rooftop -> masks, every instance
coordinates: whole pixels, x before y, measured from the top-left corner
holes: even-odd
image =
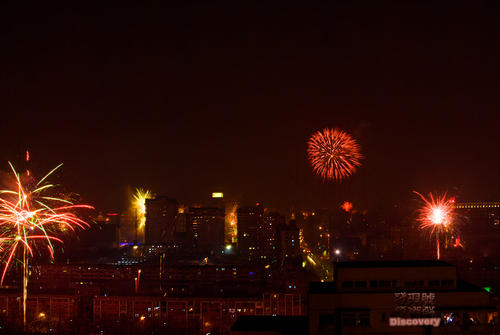
[[[231,328],[231,332],[276,332],[284,335],[293,334],[308,334],[308,318],[303,316],[264,316],[242,315],[241,314]]]
[[[435,260],[410,260],[406,261],[360,261],[338,262],[334,263],[335,268],[376,268],[407,267],[453,267],[453,265],[443,261]]]

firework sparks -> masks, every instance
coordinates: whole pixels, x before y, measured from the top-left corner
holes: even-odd
[[[309,160],[315,173],[326,179],[341,181],[349,177],[355,173],[357,167],[361,166],[361,162],[362,157],[359,146],[355,139],[348,134],[338,129],[331,129],[327,128],[313,134],[308,143],[307,151]]]
[[[236,242],[237,236],[237,214],[238,204],[236,203],[231,203],[233,204],[229,204],[226,206],[225,225],[225,229],[226,241],[227,243],[231,243]]]
[[[153,194],[148,190],[144,190],[141,188],[135,189],[135,193],[132,197],[132,206],[135,210],[137,215],[137,219],[139,222],[139,227],[143,227],[146,221],[146,199],[150,199],[153,198]]]
[[[452,203],[449,198],[447,200],[446,194],[436,197],[430,193],[428,199],[419,193],[417,192],[413,192],[421,198],[423,202],[423,206],[420,210],[419,220],[421,223],[420,227],[423,229],[428,229],[429,227],[433,233],[436,230],[443,230],[447,228],[452,224],[453,212],[453,208]]]
[[[56,234],[68,229],[73,230],[77,227],[84,228],[88,225],[85,221],[77,217],[74,210],[84,208],[92,209],[89,205],[76,205],[66,199],[59,198],[51,193],[56,186],[47,182],[47,178],[59,168],[62,164],[58,166],[37,182],[30,178],[24,178],[15,170],[13,165],[9,163],[15,178],[14,188],[0,191],[0,249],[5,264],[0,281],[0,285],[2,285],[8,269],[18,250],[23,248],[32,258],[35,251],[45,244],[52,258],[54,254],[53,242],[63,242]],[[28,180],[23,183],[23,179]],[[27,152],[27,161],[29,156]]]
[[[419,212],[420,212],[418,220],[420,223],[420,229],[430,229],[431,235],[435,232],[436,238],[436,249],[437,258],[440,259],[440,246],[439,235],[449,230],[453,222],[453,199],[448,199],[445,192],[442,196],[434,196],[431,192],[428,199],[421,194],[414,191],[421,199],[423,201],[423,205]]]
[[[342,209],[346,212],[350,212],[352,210],[353,206],[353,204],[352,203],[348,201],[344,201],[344,203],[339,207]]]
[[[145,190],[138,188],[135,193],[132,197],[132,206],[134,209],[136,214],[138,227],[140,231],[144,230],[146,218],[145,219],[146,207],[146,200],[153,198],[153,194],[149,190]]]

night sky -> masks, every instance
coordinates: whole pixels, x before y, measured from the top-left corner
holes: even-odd
[[[124,205],[126,188],[142,186],[187,203],[206,199],[211,192],[220,190],[243,204],[261,200],[270,208],[330,206],[333,193],[369,208],[415,199],[411,191],[447,191],[461,200],[500,200],[500,82],[500,10],[477,0],[461,6],[454,1],[437,5],[401,1],[369,2],[353,5],[346,1],[316,7],[260,6],[201,1],[160,7],[117,3],[118,7],[44,7],[28,7],[28,3],[2,4],[0,9],[2,50],[0,86],[1,126],[0,169],[7,170],[9,159],[21,167],[25,149],[30,149],[33,172],[41,174],[63,161],[65,165],[55,179],[101,210],[120,210]],[[355,177],[340,186],[326,182],[313,174],[306,157],[307,138],[315,131],[326,127],[339,127],[355,135],[366,158]]]

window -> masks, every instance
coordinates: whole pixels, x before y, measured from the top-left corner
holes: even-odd
[[[439,286],[440,284],[440,280],[429,280],[429,286]]]
[[[386,280],[383,280],[379,281],[379,286],[382,287],[390,287],[391,283],[391,282]]]
[[[353,286],[353,282],[351,281],[345,281],[343,282],[342,283],[342,288],[352,288]]]
[[[397,280],[393,280],[392,283],[392,287],[396,287],[395,288],[401,287],[401,281]]]
[[[328,324],[328,325],[336,323],[335,322],[335,318],[334,314],[320,314],[319,317],[319,323],[320,325],[324,325]]]
[[[366,281],[356,281],[355,283],[355,287],[358,288],[365,288],[367,285]]]
[[[441,280],[441,285],[444,286],[453,286],[453,280]]]
[[[333,334],[334,332],[335,318],[334,314],[320,314],[319,317],[319,329],[318,329],[320,334]]]
[[[424,281],[422,280],[416,280],[412,281],[406,281],[405,283],[405,287],[420,287],[424,286]]]
[[[441,313],[441,317],[442,321],[441,320],[441,325],[446,326],[455,326],[459,324],[460,322],[459,314],[457,313],[447,312],[445,313]]]
[[[342,316],[342,326],[345,327],[355,327],[356,325],[356,317],[355,313],[343,313]]]
[[[363,327],[371,326],[370,325],[370,318],[369,313],[359,313],[359,317],[357,318],[357,322],[358,326]]]
[[[345,327],[368,327],[370,324],[370,316],[369,312],[343,312],[342,315],[342,326]]]
[[[370,287],[373,288],[377,288],[378,286],[378,281],[374,280],[370,280]]]

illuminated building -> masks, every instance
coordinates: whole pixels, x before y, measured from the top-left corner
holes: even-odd
[[[330,245],[328,244],[329,240],[327,234],[331,234],[330,227],[331,221],[332,223],[330,212],[326,209],[319,209],[306,213],[302,213],[302,215],[295,215],[298,219],[299,229],[302,229],[304,240],[307,241],[312,251],[322,254],[326,251],[326,255],[329,255]]]
[[[457,225],[459,226],[462,233],[460,237],[464,243],[466,252],[470,257],[488,257],[500,259],[500,250],[498,247],[498,242],[500,239],[500,202],[470,202],[468,203],[454,203],[453,207],[456,214]]]
[[[225,211],[223,208],[207,207],[191,207],[189,210],[189,216],[192,242],[194,247],[200,252],[204,253],[208,252],[212,253],[216,252],[220,253],[223,249],[225,244]]]
[[[268,259],[277,260],[279,257],[279,244],[278,227],[279,227],[285,224],[285,218],[276,212],[272,212],[264,215],[264,224],[261,232],[262,236],[259,240],[259,249],[262,259]]]
[[[196,329],[204,334],[211,332],[225,335],[240,315],[260,315],[299,316],[304,315],[303,302],[298,294],[286,294],[270,293],[258,296],[248,297],[233,297],[229,298],[214,297],[210,298],[194,297],[185,298],[177,297],[142,296],[99,296],[94,299],[94,320],[101,325],[109,325],[115,330],[119,322],[125,320],[140,320],[153,325],[168,325],[170,330],[177,330]]]
[[[422,334],[424,324],[429,329],[434,326],[432,333],[440,334],[467,331],[474,333],[492,333],[495,321],[498,316],[497,307],[489,293],[484,290],[464,282],[457,278],[456,267],[441,261],[392,261],[375,262],[343,262],[335,263],[335,278],[333,282],[311,283],[309,294],[309,335],[333,333],[338,334],[402,334]]]
[[[145,215],[146,219],[145,226],[145,244],[167,244],[175,241],[175,219],[178,212],[178,202],[174,199],[169,198],[165,196],[160,196],[153,199],[146,199],[146,211]]]
[[[225,204],[224,193],[220,192],[212,192],[211,196],[210,197],[207,201],[204,201],[204,205],[199,207],[208,207],[225,208]]]
[[[62,332],[69,333],[70,327],[75,326],[78,322],[78,296],[71,294],[51,294],[31,293],[28,298],[27,303],[27,319],[29,326],[30,333],[48,333],[49,328],[56,329],[57,333]],[[16,292],[9,292],[9,290],[0,290],[0,317],[3,321],[2,328],[4,332],[6,323],[11,324],[22,321],[22,317],[20,317],[22,300],[20,294]]]
[[[282,224],[278,226],[278,234],[280,254],[280,261],[282,266],[288,263],[293,264],[300,262],[301,255],[300,250],[299,233],[299,229],[296,224],[295,220],[290,220],[289,224]]]
[[[458,209],[500,209],[500,202],[471,202],[467,203],[454,203],[453,208]]]
[[[238,250],[240,255],[248,258],[248,260],[261,260],[261,246],[264,221],[264,210],[261,203],[257,203],[256,206],[242,207],[238,208],[237,213],[237,218]]]
[[[119,234],[119,243],[131,243],[136,242],[137,238],[137,221],[135,216],[131,215],[129,211],[124,211],[126,212],[121,213],[120,217]]]

